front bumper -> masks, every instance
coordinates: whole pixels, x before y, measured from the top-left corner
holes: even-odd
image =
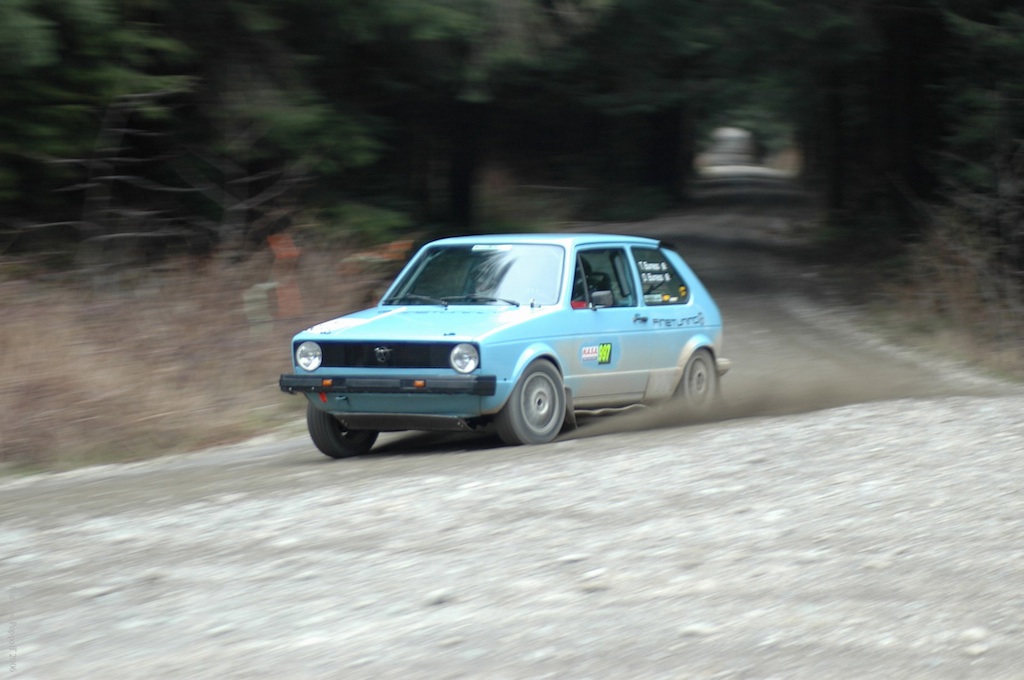
[[[495,395],[497,380],[493,375],[456,376],[426,376],[422,377],[406,376],[372,376],[368,375],[337,377],[329,377],[310,375],[282,374],[279,381],[280,389],[288,393],[405,394],[437,394],[491,396]]]

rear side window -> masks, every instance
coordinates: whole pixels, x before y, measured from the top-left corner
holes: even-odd
[[[688,285],[676,269],[659,249],[634,248],[632,252],[640,276],[642,288],[642,296],[646,305],[661,305],[684,304],[688,303],[690,298],[690,291]]]

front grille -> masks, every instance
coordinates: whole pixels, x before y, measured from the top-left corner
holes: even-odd
[[[323,367],[382,368],[450,368],[450,354],[456,343],[382,342],[320,342],[323,352]]]

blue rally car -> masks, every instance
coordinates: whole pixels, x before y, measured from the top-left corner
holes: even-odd
[[[575,411],[658,403],[675,398],[691,411],[707,408],[729,363],[720,356],[723,330],[719,310],[708,292],[677,251],[657,240],[631,236],[564,234],[518,234],[454,237],[427,243],[406,265],[377,306],[316,325],[296,335],[291,346],[294,372],[280,376],[280,389],[307,397],[307,423],[312,442],[327,456],[338,458],[369,452],[381,431],[422,430],[473,430],[491,426],[506,444],[541,444],[553,440],[565,426],[575,425]]]

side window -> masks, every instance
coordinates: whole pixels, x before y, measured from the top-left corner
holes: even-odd
[[[657,305],[686,304],[690,298],[690,291],[685,281],[660,250],[644,248],[633,248],[633,256],[640,275],[643,299],[646,305]]]
[[[577,258],[572,301],[575,308],[585,307],[594,291],[608,291],[612,292],[613,306],[620,307],[635,306],[637,298],[633,290],[626,253],[621,248],[609,248],[580,251]]]

